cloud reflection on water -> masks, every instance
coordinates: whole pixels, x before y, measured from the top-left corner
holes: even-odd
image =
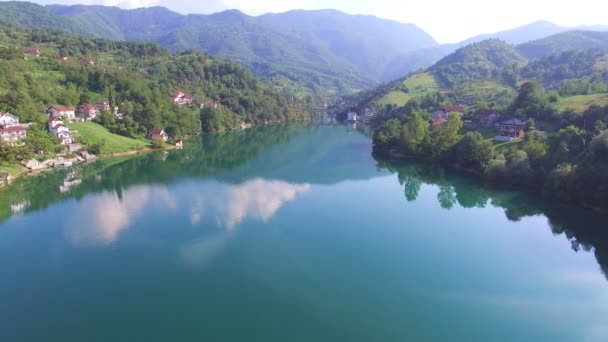
[[[96,196],[84,199],[77,210],[68,221],[66,231],[67,238],[76,246],[87,245],[101,245],[110,244],[116,241],[122,231],[128,228],[134,219],[138,217],[147,206],[154,204],[160,204],[167,208],[176,208],[175,202],[167,188],[163,187],[155,187],[142,186],[129,189],[120,196],[116,193],[105,192]]]
[[[227,231],[232,231],[242,222],[247,219],[257,219],[266,222],[275,215],[285,203],[295,200],[298,195],[308,192],[312,186],[308,184],[292,184],[282,181],[258,179],[253,179],[238,185],[230,185],[214,182],[206,182],[198,184],[193,191],[192,185],[172,189],[162,186],[140,186],[127,189],[122,192],[122,196],[116,193],[105,192],[94,196],[84,198],[68,220],[65,232],[67,237],[75,246],[112,244],[117,240],[122,232],[130,227],[134,221],[152,207],[156,211],[152,213],[165,212],[169,215],[184,215],[193,227],[210,223]],[[213,243],[200,243],[190,245],[196,249],[214,249]],[[180,218],[175,216],[174,221],[179,222]],[[213,222],[204,221],[205,217]],[[193,255],[201,255],[197,252]]]

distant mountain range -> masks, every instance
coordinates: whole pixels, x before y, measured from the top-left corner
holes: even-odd
[[[284,88],[301,95],[339,94],[372,87],[378,83],[396,79],[415,70],[430,66],[463,46],[489,39],[501,39],[510,44],[520,44],[529,42],[574,29],[541,21],[510,30],[477,36],[456,44],[438,44],[429,34],[412,24],[405,24],[372,16],[350,15],[334,10],[296,11],[258,16],[249,16],[235,10],[208,15],[184,15],[159,7],[125,10],[115,7],[78,5],[70,6],[53,5],[45,6],[24,2],[0,2],[0,20],[21,27],[53,28],[80,35],[118,40],[137,40],[155,42],[175,52],[194,50],[212,55],[228,57],[244,65],[276,87]],[[542,49],[559,50],[561,42],[547,42]],[[608,26],[578,27],[577,30],[608,30]],[[525,56],[535,56],[539,53],[524,45]],[[588,36],[582,45],[594,44]],[[537,46],[541,42],[535,42],[530,46]]]

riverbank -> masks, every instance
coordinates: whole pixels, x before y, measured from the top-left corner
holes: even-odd
[[[92,156],[87,159],[80,157],[60,157],[39,162],[36,164],[31,164],[29,168],[27,166],[19,164],[8,164],[0,165],[0,174],[6,173],[10,174],[9,181],[0,181],[0,188],[4,187],[17,180],[22,178],[39,175],[41,173],[63,167],[69,167],[74,165],[90,163],[100,159],[108,159],[133,156],[154,152],[174,150],[178,148],[174,145],[166,145],[165,147],[158,149],[151,148],[135,149],[122,152],[107,153],[96,156]],[[192,138],[190,137],[184,139],[184,142]],[[31,161],[27,163],[32,163]]]
[[[495,190],[510,190],[524,192],[534,196],[551,200],[573,208],[581,208],[604,214],[608,213],[608,209],[589,202],[581,201],[569,201],[559,197],[545,190],[544,182],[539,181],[532,184],[529,183],[505,182],[500,181],[501,178],[494,178],[488,177],[485,173],[472,169],[463,167],[455,164],[440,162],[432,159],[417,155],[413,155],[394,150],[383,151],[374,149],[373,153],[374,155],[394,161],[414,161],[438,167],[455,173],[461,176],[471,178],[485,186],[490,187]]]

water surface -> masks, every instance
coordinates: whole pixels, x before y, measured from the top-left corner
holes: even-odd
[[[194,140],[182,151],[146,155],[131,159],[114,159],[21,181],[0,194],[0,341],[550,341],[604,341],[608,339],[608,242],[606,217],[542,201],[519,193],[486,189],[473,181],[422,165],[373,159],[369,137],[344,126],[289,126],[256,129]]]

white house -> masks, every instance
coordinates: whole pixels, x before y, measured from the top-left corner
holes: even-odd
[[[10,113],[6,112],[7,113],[0,112],[0,127],[3,128],[7,128],[12,127],[19,126],[19,120],[17,117]]]
[[[54,136],[60,139],[62,145],[69,145],[73,143],[73,140],[70,131],[68,127],[64,125],[63,121],[57,118],[50,118],[48,124],[49,128],[49,132]]]
[[[75,112],[74,108],[63,106],[51,106],[46,111],[47,115],[51,118],[59,118],[66,117],[70,120],[74,120],[75,118]]]
[[[11,126],[13,127],[0,128],[0,139],[5,143],[9,144],[13,144],[26,139],[27,137],[27,128],[20,126]]]
[[[90,121],[95,119],[100,113],[99,109],[97,107],[90,104],[83,104],[78,107],[78,113],[83,115],[87,121]]]
[[[355,112],[349,112],[347,115],[347,121],[349,121],[356,122],[358,119],[358,114]]]

